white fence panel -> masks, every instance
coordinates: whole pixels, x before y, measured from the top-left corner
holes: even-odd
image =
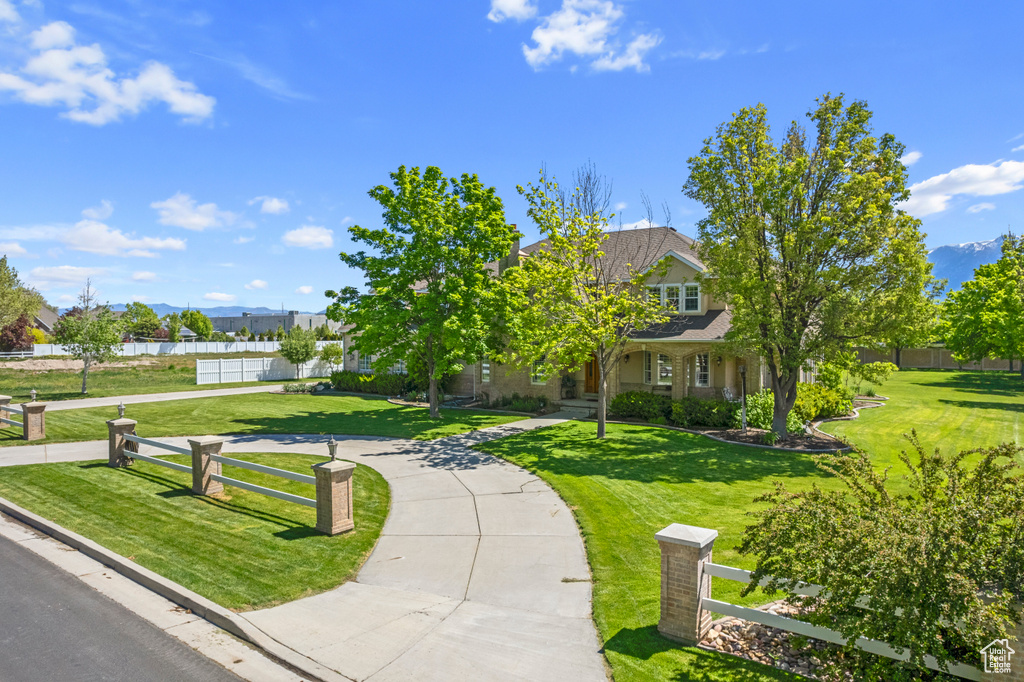
[[[332,369],[329,365],[317,359],[303,364],[297,376],[296,366],[283,358],[277,356],[267,358],[253,358],[197,360],[196,367],[196,379],[197,385],[238,382],[272,381],[302,378],[321,378],[330,376]]]
[[[180,342],[124,343],[119,350],[119,356],[204,354],[259,352],[278,352],[281,344],[276,341],[241,341],[239,342]],[[36,357],[52,355],[70,355],[62,346],[55,344],[34,344],[32,355]],[[340,341],[317,341],[318,350],[331,343],[341,344]]]

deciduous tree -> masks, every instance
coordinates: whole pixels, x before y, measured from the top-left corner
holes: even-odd
[[[32,317],[38,313],[40,309],[45,303],[41,294],[25,284],[21,281],[15,268],[9,265],[5,254],[0,259],[0,327],[4,327],[17,321],[22,315],[26,315],[31,323]]]
[[[905,326],[906,306],[893,309],[893,301],[918,301],[930,271],[919,223],[896,206],[909,197],[905,168],[900,161],[904,148],[892,135],[872,136],[871,113],[864,102],[825,95],[808,114],[814,128],[809,140],[802,126],[793,121],[780,145],[772,142],[765,105],[743,109],[706,141],[700,154],[689,159],[690,173],[683,192],[707,206],[708,216],[698,222],[697,249],[708,270],[701,279],[706,290],[730,304],[733,327],[727,338],[744,348],[756,350],[766,361],[775,398],[772,430],[786,439],[786,418],[795,401],[800,370],[811,360],[826,360],[855,342],[882,341],[892,329]]]
[[[330,318],[353,325],[351,350],[374,357],[374,370],[384,372],[415,354],[428,369],[430,416],[439,419],[438,381],[447,374],[453,374],[485,355],[491,323],[483,313],[482,301],[494,283],[484,264],[507,254],[515,235],[514,228],[506,224],[502,202],[493,187],[485,187],[476,175],[464,174],[459,178],[446,178],[440,169],[431,166],[422,171],[402,166],[391,175],[393,186],[379,185],[368,194],[382,206],[384,227],[371,229],[355,226],[348,228],[354,240],[370,247],[372,252],[341,253],[342,263],[362,271],[371,293],[362,296],[351,287],[340,292],[328,291],[327,295],[335,299],[327,311]]]
[[[316,338],[313,331],[304,329],[300,326],[294,326],[280,341],[280,354],[296,366],[296,378],[301,378],[301,366],[317,356]]]
[[[149,306],[141,302],[132,302],[127,305],[121,317],[122,324],[124,331],[130,334],[135,338],[152,338],[156,331],[160,326],[160,319]]]
[[[195,333],[199,340],[208,340],[213,331],[213,326],[211,320],[204,314],[197,310],[185,310],[180,315],[181,323],[188,329]]]
[[[175,343],[180,340],[180,333],[182,326],[181,316],[177,313],[170,313],[164,316],[163,320],[167,329],[169,342]]]
[[[92,364],[105,362],[115,356],[121,345],[122,328],[119,322],[114,316],[108,305],[99,305],[90,280],[86,284],[79,296],[78,305],[60,317],[54,329],[54,342],[63,346],[72,357],[83,360],[83,369],[82,394],[87,393],[87,384],[88,374]]]

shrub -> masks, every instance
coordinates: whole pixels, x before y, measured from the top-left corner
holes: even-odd
[[[25,350],[30,350],[34,342],[34,339],[29,330],[29,319],[26,314],[22,314],[16,320],[0,329],[0,351],[7,352]]]
[[[816,378],[818,383],[832,389],[839,389],[842,384],[843,367],[838,364],[828,363],[822,362],[817,365]]]
[[[43,344],[47,343],[45,333],[41,330],[37,328],[30,328],[29,333],[33,339],[33,343],[38,344]]]
[[[490,402],[489,407],[497,409],[507,409],[511,411],[536,413],[548,406],[548,398],[544,396],[521,396],[517,393],[513,393]]]
[[[774,395],[772,391],[766,388],[759,392],[747,395],[747,421],[748,427],[767,430],[771,430],[774,410]],[[804,421],[794,408],[787,417],[787,431],[792,433],[802,431]]]
[[[689,396],[672,402],[670,418],[672,423],[685,428],[734,428],[740,425],[740,404],[722,400],[706,399]]]
[[[661,417],[669,417],[672,413],[673,407],[671,399],[667,396],[657,395],[644,391],[627,391],[614,396],[609,405],[609,410],[618,417],[642,419],[648,421]]]
[[[331,384],[337,391],[397,396],[405,394],[409,390],[407,375],[398,373],[376,374],[365,374],[346,370],[342,370],[331,373]]]
[[[842,389],[832,389],[820,384],[813,384],[799,383],[797,397],[793,410],[799,417],[802,422],[811,421],[821,418],[827,418],[846,415],[852,410],[852,402]]]

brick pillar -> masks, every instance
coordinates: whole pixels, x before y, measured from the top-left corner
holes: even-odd
[[[124,418],[107,421],[109,437],[108,462],[108,466],[114,468],[121,467],[124,462],[125,439],[123,435],[134,432],[137,421]]]
[[[212,479],[211,475],[215,474],[220,475],[222,470],[221,463],[213,460],[210,455],[220,455],[224,440],[213,436],[206,436],[188,440],[192,453],[192,473],[193,481],[192,490],[193,494],[207,496],[223,492],[223,484]]]
[[[979,666],[982,671],[981,681],[986,682],[1024,682],[1024,622],[1017,625],[1007,624],[1007,640],[998,640],[990,644],[985,654],[991,654],[994,658],[989,664],[989,672],[985,672],[986,657],[983,653],[983,665]],[[1007,649],[1012,650],[1012,654],[1008,653]],[[1004,664],[1009,668],[999,667]],[[1002,672],[995,672],[998,668]]]
[[[690,646],[696,645],[709,631],[712,619],[710,612],[703,611],[700,599],[711,596],[711,576],[703,574],[704,564],[711,561],[713,545],[718,531],[679,524],[672,524],[655,535],[661,549],[661,596],[660,601],[661,615],[657,629],[663,636]]]
[[[41,402],[29,402],[21,405],[23,412],[23,424],[24,440],[29,441],[39,440],[45,438],[45,410],[46,404]]]
[[[5,418],[10,419],[10,413],[4,410],[4,406],[9,405],[13,397],[4,395],[0,395],[0,418]],[[8,428],[9,425],[0,421],[0,428]]]
[[[328,535],[335,535],[354,529],[352,494],[352,475],[356,465],[350,462],[332,460],[312,465],[316,480],[317,530]]]

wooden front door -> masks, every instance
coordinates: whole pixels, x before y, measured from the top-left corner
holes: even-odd
[[[584,393],[598,393],[599,387],[599,375],[596,357],[592,355],[585,363],[585,382]]]

